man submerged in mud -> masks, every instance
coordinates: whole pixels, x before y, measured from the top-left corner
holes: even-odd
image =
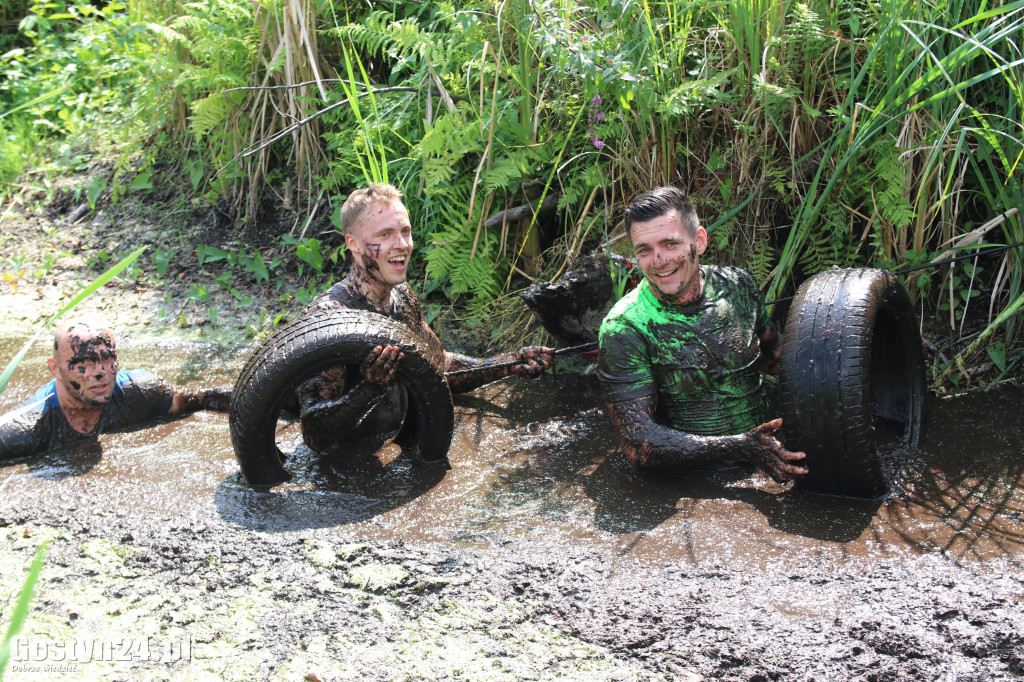
[[[341,221],[346,243],[354,258],[350,274],[310,304],[314,308],[341,308],[371,311],[403,323],[442,359],[442,371],[473,370],[448,378],[452,392],[465,392],[509,375],[533,379],[553,364],[553,348],[532,346],[490,359],[479,359],[445,351],[436,335],[423,320],[420,303],[405,282],[413,247],[410,219],[399,189],[387,184],[376,184],[352,192],[341,209]],[[303,439],[310,448],[321,453],[338,446],[376,451],[399,431],[406,413],[407,395],[404,388],[394,382],[396,372],[404,356],[398,345],[376,346],[358,366],[334,367],[305,382],[298,390]]]
[[[624,224],[645,279],[614,306],[603,321],[600,332],[599,374],[611,415],[627,458],[636,467],[696,466],[726,463],[750,463],[760,466],[778,483],[807,474],[807,470],[797,464],[806,454],[788,451],[775,436],[783,420],[767,421],[768,404],[760,372],[777,374],[780,356],[780,335],[771,327],[761,294],[749,272],[734,268],[699,265],[709,239],[688,197],[675,187],[661,187],[640,195],[627,207]]]
[[[54,355],[46,362],[55,379],[39,389],[27,402],[0,418],[0,460],[38,453],[108,432],[124,429],[161,417],[179,415],[204,410],[227,412],[232,391],[229,387],[194,391],[176,388],[147,370],[120,371],[115,338],[106,326],[95,321],[79,320],[62,324],[54,331]]]

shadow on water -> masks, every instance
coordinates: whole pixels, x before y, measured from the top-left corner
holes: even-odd
[[[401,455],[398,446],[388,445],[378,453],[358,452],[322,459],[304,445],[297,443],[286,464],[292,480],[267,490],[249,486],[240,474],[229,475],[216,489],[214,501],[218,512],[224,520],[255,530],[269,532],[328,527],[364,522],[408,504],[434,487],[450,469],[446,463],[421,464]]]
[[[1024,423],[1020,418],[1024,392],[1020,388],[1006,387],[1001,390],[944,400],[930,395],[926,406],[927,420],[925,440],[917,453],[898,453],[899,466],[892,467],[894,491],[875,530],[877,542],[901,541],[921,552],[938,552],[955,559],[985,559],[1004,556],[1019,558],[1024,551]]]

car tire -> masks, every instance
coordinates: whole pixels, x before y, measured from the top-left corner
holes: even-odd
[[[922,346],[914,309],[904,287],[892,273],[877,269],[832,269],[813,276],[800,287],[788,314],[781,354],[779,401],[787,450],[806,452],[807,473],[800,486],[814,492],[869,498],[882,496],[888,489],[876,442],[876,416],[903,423],[903,443],[916,447],[921,435],[925,378]]]
[[[405,355],[396,373],[396,381],[406,388],[409,399],[407,414],[395,441],[401,445],[404,453],[421,462],[446,461],[454,429],[454,413],[452,397],[441,367],[442,359],[405,325],[384,316],[361,310],[337,309],[313,312],[286,325],[267,337],[245,365],[235,384],[229,416],[229,428],[235,455],[244,476],[251,485],[274,485],[290,478],[275,440],[278,417],[283,407],[301,383],[329,367],[341,365],[358,365],[375,346],[397,345]]]

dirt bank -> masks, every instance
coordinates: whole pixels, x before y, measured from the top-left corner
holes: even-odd
[[[138,642],[148,636],[149,660],[82,661],[68,679],[399,679],[571,679],[582,680],[685,679],[694,674],[713,679],[1013,680],[1024,674],[1024,614],[1019,603],[1023,588],[1019,567],[1006,561],[966,570],[936,556],[865,568],[826,570],[813,567],[759,572],[615,563],[567,548],[539,554],[504,548],[484,551],[361,542],[336,528],[305,532],[257,533],[217,521],[201,511],[177,516],[150,516],[88,500],[46,510],[5,507],[0,514],[4,596],[10,595],[38,543],[49,537],[52,547],[25,636],[23,667],[57,662],[31,657],[37,642]],[[189,655],[173,661],[168,648],[183,641]],[[9,679],[41,679],[12,668]]]
[[[985,422],[1003,404],[1020,404],[1020,392],[995,397],[971,412],[957,406],[925,437],[943,456],[906,456],[891,497],[870,505],[799,495],[746,471],[681,477],[638,476],[620,464],[602,407],[585,383],[547,379],[532,389],[554,396],[543,405],[518,387],[476,391],[458,405],[457,446],[450,472],[387,466],[382,473],[323,473],[311,465],[290,488],[257,494],[239,480],[222,415],[198,415],[173,424],[102,438],[102,442],[0,466],[0,628],[5,628],[35,548],[49,540],[49,557],[6,679],[160,680],[434,680],[682,680],[694,678],[738,680],[998,680],[1024,677],[1024,587],[1021,477],[1024,445],[1021,428]],[[208,301],[180,300],[201,280],[185,267],[121,282],[85,307],[114,319],[132,366],[153,364],[173,382],[190,385],[224,380],[245,356],[246,329],[289,304],[262,283],[235,289],[254,303],[240,308],[227,288]],[[0,295],[7,329],[22,330],[99,271],[87,267],[92,244],[37,276],[30,271]],[[5,222],[2,258],[36,262],[50,252],[73,251],[82,232],[55,226],[45,213]],[[88,231],[103,242],[137,230],[161,240],[159,225],[100,222]],[[42,347],[11,385],[23,392],[41,381]],[[378,488],[361,496],[345,487],[366,479]],[[964,432],[947,429],[948,421],[973,421]],[[215,323],[209,319],[209,304],[224,306]]]

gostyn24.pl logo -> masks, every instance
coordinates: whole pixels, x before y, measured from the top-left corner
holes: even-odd
[[[139,662],[146,661],[160,663],[186,662],[192,659],[191,637],[186,636],[175,638],[164,638],[137,636],[133,637],[91,638],[84,637],[65,641],[42,639],[24,636],[19,636],[11,639],[10,658],[12,664],[64,663],[81,664],[95,661],[116,662]]]

